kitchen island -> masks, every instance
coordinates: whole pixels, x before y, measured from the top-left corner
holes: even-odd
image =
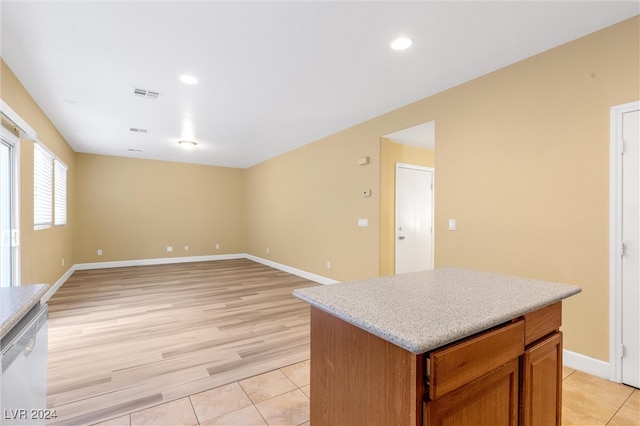
[[[562,363],[561,300],[582,291],[578,287],[561,284],[457,268],[444,268],[435,270],[318,287],[295,290],[293,295],[311,304],[311,422],[315,425],[377,425],[388,424],[411,425],[468,424],[560,424],[561,373]]]

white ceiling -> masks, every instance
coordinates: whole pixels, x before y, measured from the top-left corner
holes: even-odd
[[[387,1],[320,2],[108,1],[1,1],[1,56],[75,151],[245,168],[361,122],[638,14],[638,1],[585,1],[409,2]],[[413,47],[403,52],[390,50],[389,44],[398,34],[413,38]],[[135,87],[161,92],[158,100],[141,99],[132,94]],[[176,142],[181,139],[195,139],[199,145],[192,151],[182,150]],[[178,79],[183,74],[195,75],[200,82],[188,87]],[[130,132],[130,128],[148,129],[146,134]]]

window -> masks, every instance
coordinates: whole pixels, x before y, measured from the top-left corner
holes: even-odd
[[[34,229],[40,229],[52,226],[52,199],[53,195],[52,186],[53,159],[52,155],[39,144],[35,142],[34,147]]]
[[[52,154],[41,143],[34,143],[34,229],[43,229],[53,226],[62,226],[67,224],[67,173],[68,167]]]
[[[57,159],[55,159],[54,162],[54,225],[59,226],[66,225],[67,221],[67,166]]]

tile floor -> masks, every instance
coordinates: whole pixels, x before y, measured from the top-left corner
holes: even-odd
[[[563,392],[562,400],[563,410],[562,425],[605,425],[609,426],[628,425],[640,425],[640,390],[625,385],[612,382],[575,370],[564,367]]]
[[[95,426],[136,426],[151,425],[156,426],[169,425],[173,426],[216,425],[309,425],[310,383],[309,360],[302,362],[180,399],[145,409],[101,423]]]
[[[187,426],[204,425],[309,425],[309,360],[164,404],[131,413],[99,424],[101,426],[182,425]],[[640,390],[627,386],[611,382],[565,367],[563,371],[563,425],[612,425],[640,425]]]

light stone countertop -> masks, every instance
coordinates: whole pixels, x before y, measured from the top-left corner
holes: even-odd
[[[33,285],[27,285],[5,288],[0,288],[0,339],[9,333],[12,329],[29,311],[32,307],[39,303],[41,298],[49,288],[49,284],[35,284]]]
[[[581,292],[581,288],[569,285],[458,268],[443,268],[434,270],[294,290],[293,295],[322,310],[416,354],[424,353],[503,323]]]

